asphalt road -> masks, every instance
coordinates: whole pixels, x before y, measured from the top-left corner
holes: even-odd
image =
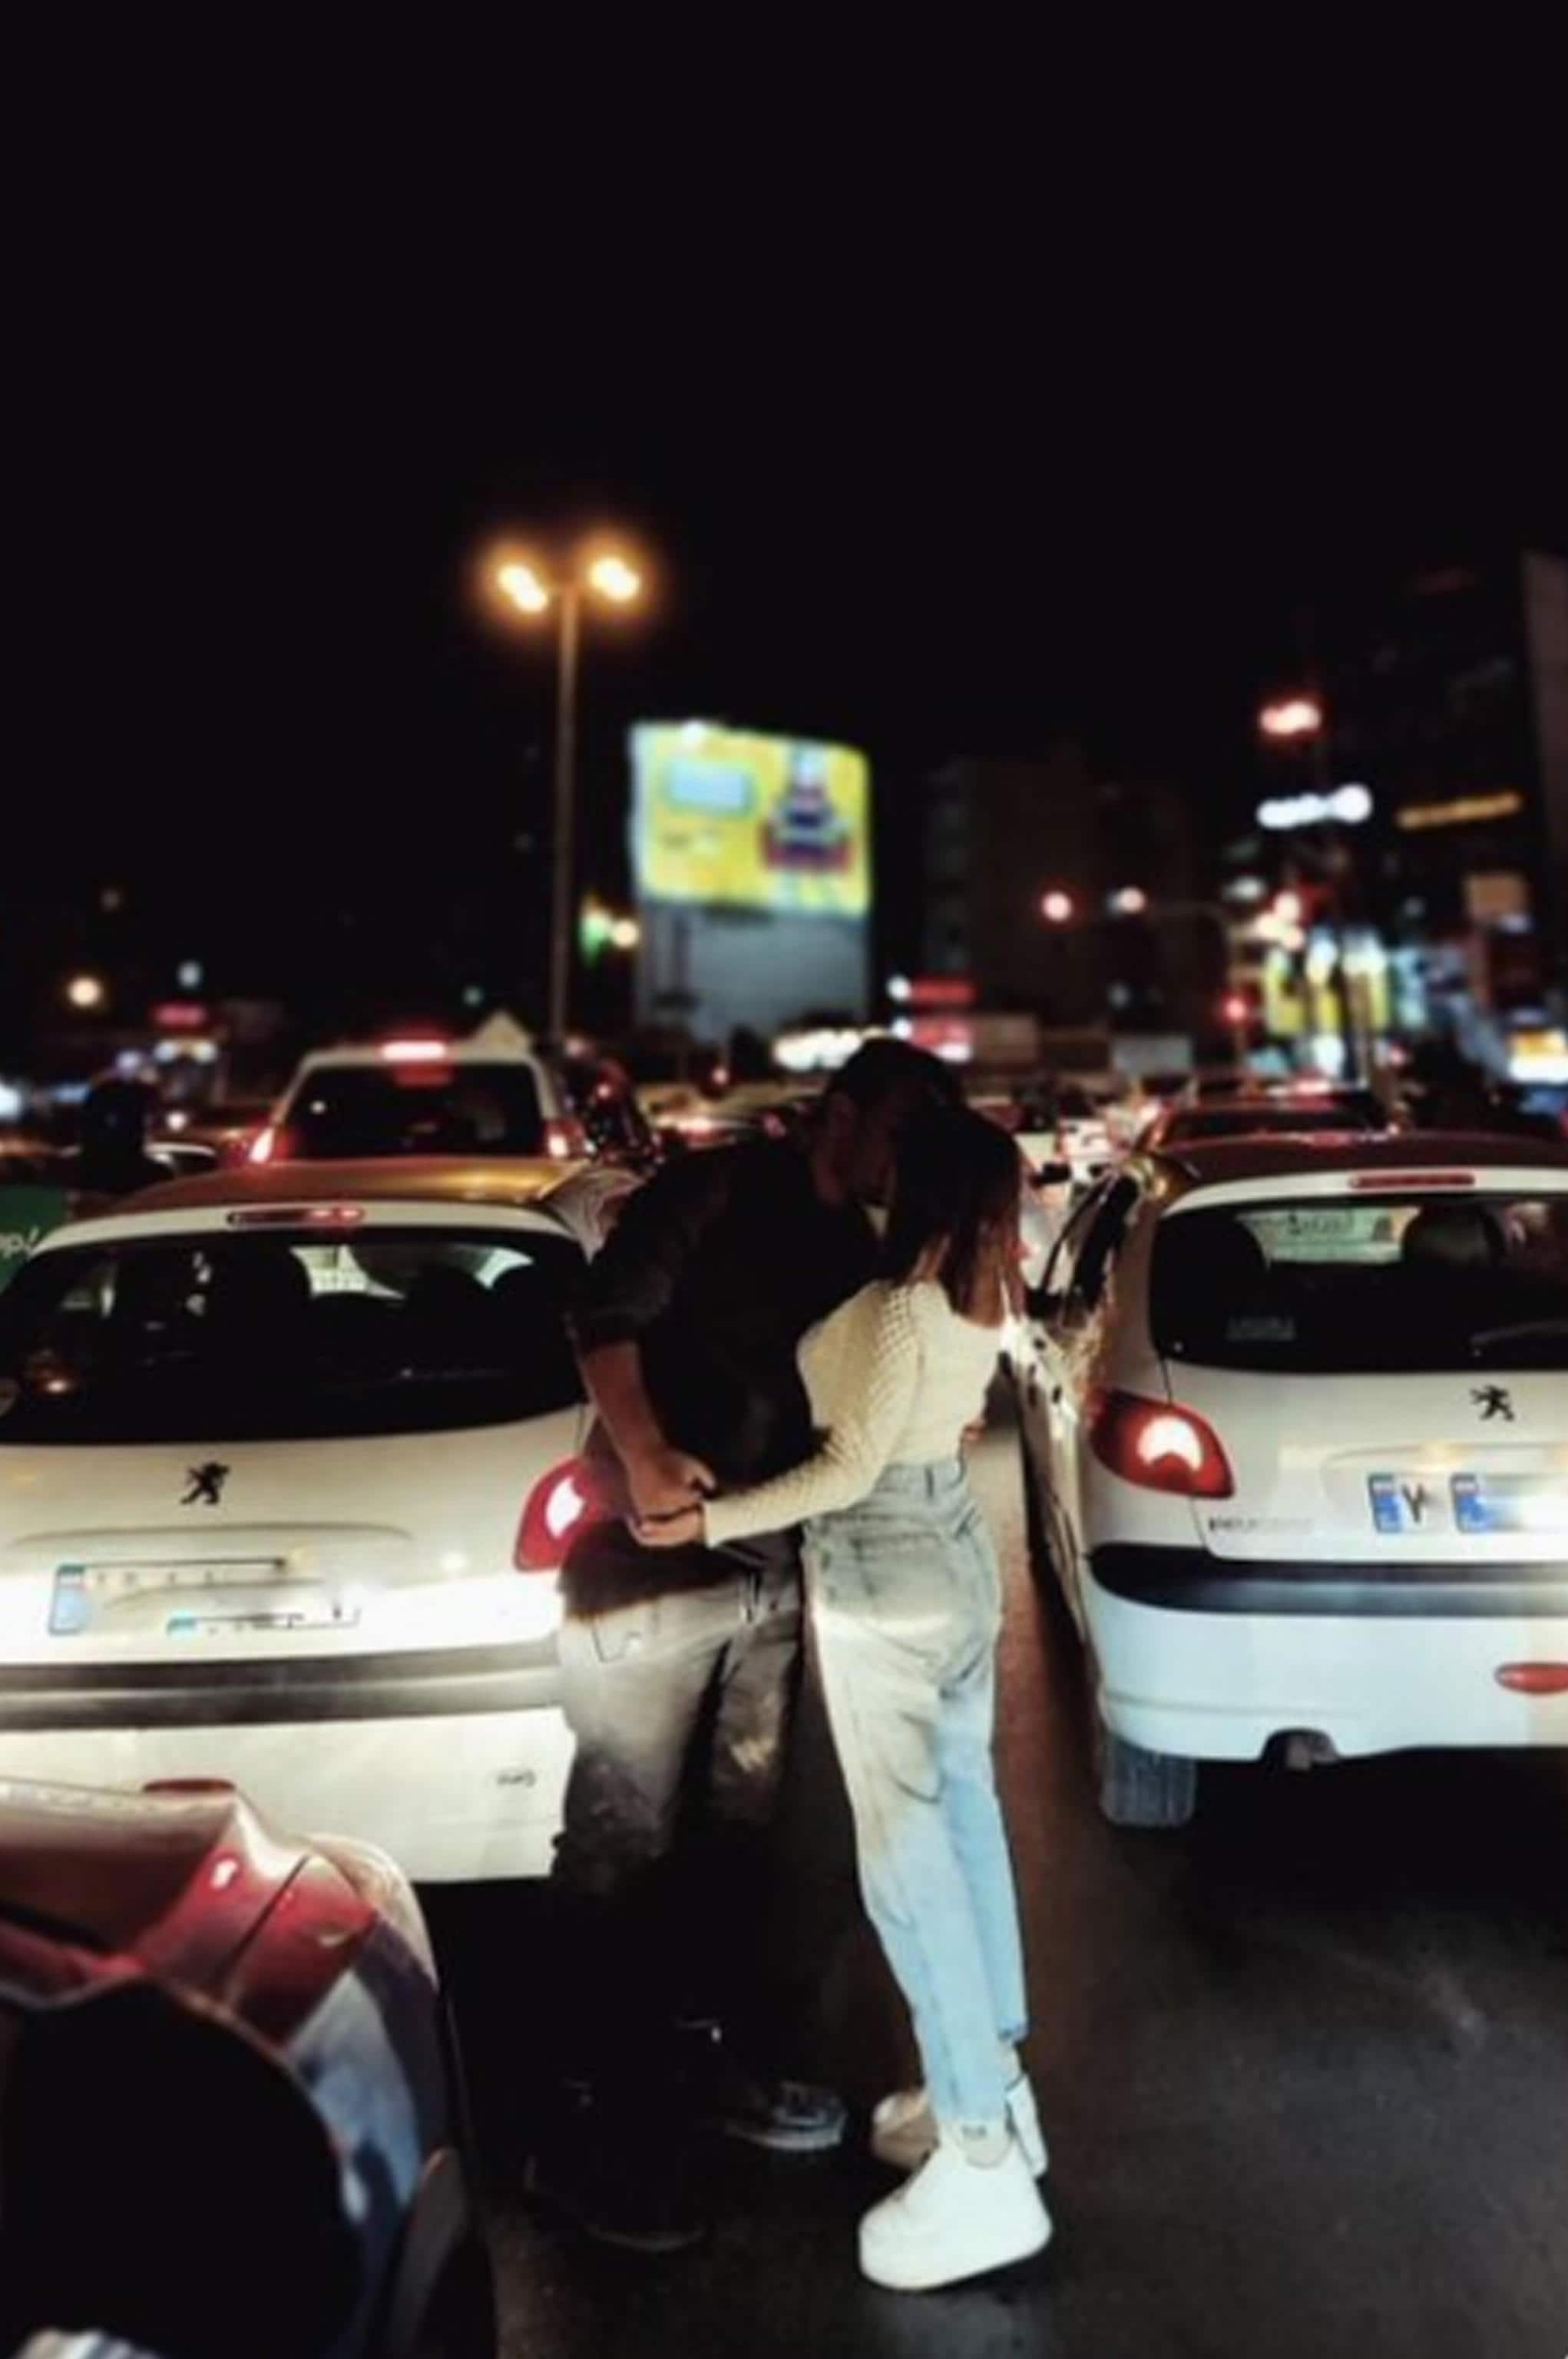
[[[1054,2245],[1040,2260],[996,2280],[919,2298],[881,2293],[858,2278],[852,2232],[856,2213],[890,2183],[860,2147],[811,2161],[727,2150],[716,2231],[702,2248],[653,2263],[604,2251],[532,2214],[519,2190],[526,2070],[550,2036],[531,2001],[541,1940],[538,1893],[476,1889],[438,1895],[433,1908],[463,2028],[488,2173],[508,2359],[709,2353],[875,2359],[1563,2359],[1568,2351],[1568,1757],[1415,1756],[1315,1773],[1212,1772],[1195,1826],[1181,1835],[1116,1832],[1100,1822],[1087,1788],[1081,1688],[1071,1626],[1031,1571],[1017,1439],[1004,1421],[976,1453],[976,1478],[1008,1571],[999,1758],[1026,1915],[1035,2027],[1029,2054],[1051,2144]],[[800,1732],[788,1834],[791,1935],[800,1960],[804,2058],[862,2110],[909,2075],[908,2033],[855,1901],[846,1818],[820,1720],[809,1711]]]

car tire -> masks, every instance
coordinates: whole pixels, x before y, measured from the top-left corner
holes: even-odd
[[[1123,1828],[1171,1830],[1187,1825],[1194,1816],[1198,1797],[1198,1763],[1192,1758],[1157,1753],[1131,1743],[1106,1728],[1097,1708],[1092,1707],[1093,1752],[1095,1789],[1101,1812],[1109,1823]]]

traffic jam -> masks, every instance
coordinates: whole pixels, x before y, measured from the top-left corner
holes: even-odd
[[[644,1188],[733,1160],[743,1188],[774,1158],[807,1155],[833,1116],[837,1077],[637,1094],[607,1060],[570,1073],[519,1032],[505,1048],[422,1034],[312,1051],[266,1117],[215,1141],[207,1168],[133,1189],[42,1234],[0,1298],[0,2074],[5,2099],[0,2318],[17,2350],[482,2357],[501,2346],[460,2060],[416,1888],[546,1879],[559,1834],[574,1742],[561,1706],[560,1573],[577,1540],[615,1514],[586,1448],[593,1416],[572,1321],[589,1269]],[[1164,1097],[1033,1076],[971,1081],[970,1097],[1018,1160],[1025,1275],[991,1408],[1017,1439],[1040,1583],[1059,1590],[1081,1651],[1092,1789],[1110,1826],[1175,1832],[1198,1817],[1214,1764],[1319,1769],[1377,1754],[1568,1746],[1568,1140],[1421,1128],[1419,1109],[1359,1090],[1266,1084],[1232,1071],[1188,1080]],[[267,2238],[293,2255],[288,2297],[256,2277],[201,2169],[223,2119],[243,2129]],[[169,2175],[201,2265],[170,2269],[146,2191]]]

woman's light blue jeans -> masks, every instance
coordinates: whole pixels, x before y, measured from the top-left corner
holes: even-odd
[[[855,1819],[862,1895],[911,2012],[934,2114],[961,2136],[988,2133],[1007,2118],[1005,2044],[1023,2038],[1027,2002],[1015,1886],[992,1763],[996,1651],[1001,1619],[1000,1577],[994,1549],[959,1459],[932,1465],[889,1467],[862,1504],[807,1524],[805,1555],[808,1593],[829,1717]]]

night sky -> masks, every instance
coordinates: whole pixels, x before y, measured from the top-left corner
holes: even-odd
[[[1483,228],[1456,181],[1303,200],[1295,175],[1262,192],[1247,160],[1075,144],[1057,111],[1050,166],[1020,148],[993,172],[932,150],[907,196],[864,157],[854,185],[806,138],[764,141],[757,211],[730,204],[732,152],[715,147],[676,192],[653,139],[585,194],[558,171],[571,138],[465,158],[451,105],[427,122],[408,92],[359,147],[323,95],[307,136],[284,116],[160,141],[77,121],[30,219],[10,322],[23,424],[11,440],[13,788],[7,898],[93,948],[92,924],[70,915],[112,882],[130,894],[155,954],[201,956],[219,988],[305,993],[342,963],[452,975],[506,910],[536,908],[550,714],[548,642],[487,624],[470,593],[474,553],[506,527],[537,542],[601,521],[626,526],[658,564],[655,610],[595,635],[586,669],[585,881],[617,883],[624,727],[633,716],[700,714],[864,743],[876,762],[885,842],[926,769],[958,751],[1026,753],[1083,730],[1105,765],[1179,777],[1203,834],[1218,835],[1250,794],[1248,721],[1258,687],[1289,673],[1301,614],[1368,571],[1563,531],[1566,397],[1526,192]]]

